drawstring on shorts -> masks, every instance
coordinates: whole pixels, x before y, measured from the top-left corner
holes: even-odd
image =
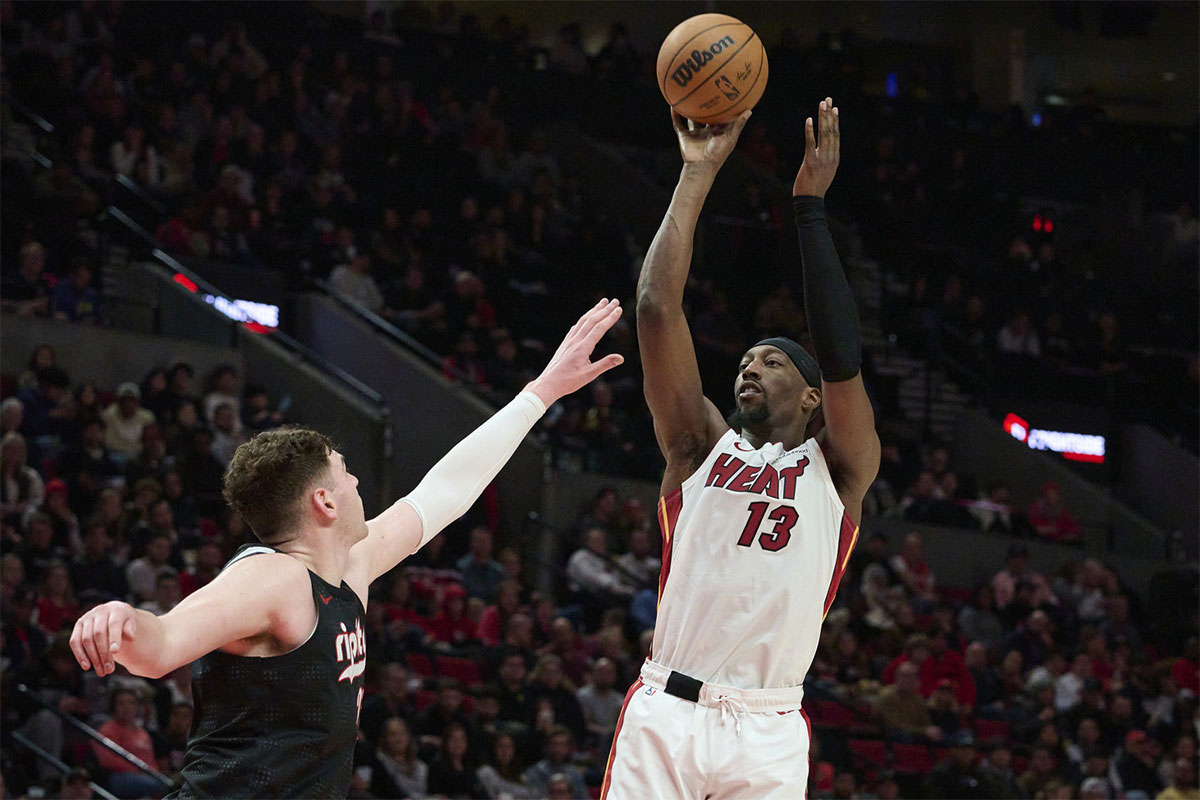
[[[741,726],[741,715],[749,712],[746,706],[739,698],[728,695],[721,695],[716,698],[716,703],[721,707],[721,718],[723,724],[727,713],[731,715],[735,723],[735,733],[740,740]]]

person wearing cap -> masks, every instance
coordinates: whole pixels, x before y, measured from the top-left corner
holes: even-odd
[[[992,780],[985,770],[976,763],[977,755],[974,738],[970,731],[961,730],[948,737],[947,743],[951,746],[949,756],[934,768],[928,779],[929,797],[948,798],[986,798],[990,800],[996,797]]]
[[[79,551],[81,544],[79,520],[68,505],[69,487],[62,478],[53,478],[45,483],[43,503],[36,510],[31,508],[26,511],[26,519],[34,513],[44,513],[50,520],[54,530],[54,545],[66,551]]]
[[[1151,742],[1145,731],[1138,729],[1127,732],[1123,746],[1124,754],[1116,761],[1116,771],[1124,792],[1142,791],[1152,798],[1164,788],[1157,771]]]
[[[1080,784],[1080,795],[1081,800],[1110,800],[1112,794],[1109,783],[1101,777],[1089,777]]]
[[[116,392],[117,400],[101,412],[101,418],[105,427],[105,444],[112,453],[122,454],[128,459],[136,458],[141,451],[143,429],[155,422],[154,414],[140,406],[141,390],[135,382],[128,381],[120,384]]]
[[[795,787],[807,785],[810,736],[805,727],[793,725],[823,623],[857,540],[864,498],[880,466],[880,443],[861,371],[861,332],[857,308],[827,224],[824,199],[840,162],[840,119],[831,97],[826,97],[804,127],[805,153],[791,190],[802,260],[795,277],[802,282],[813,355],[793,339],[778,334],[755,343],[740,357],[732,384],[734,409],[727,418],[704,394],[693,336],[683,307],[695,232],[706,197],[750,116],[749,110],[728,124],[696,126],[672,114],[684,166],[669,207],[642,264],[637,297],[637,327],[646,398],[666,465],[657,516],[665,545],[652,653],[631,689],[610,754],[601,796],[611,800],[692,793],[742,792],[758,797],[793,796]]]

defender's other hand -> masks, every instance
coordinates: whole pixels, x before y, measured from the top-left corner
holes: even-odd
[[[534,392],[548,408],[559,399],[579,389],[604,372],[623,363],[623,357],[618,354],[610,354],[592,363],[591,355],[596,345],[603,336],[620,318],[622,310],[618,300],[603,299],[581,317],[569,331],[546,367],[538,378],[528,384],[524,389]]]
[[[819,104],[818,119],[819,123],[818,130],[814,132],[814,121],[810,116],[805,123],[806,148],[802,164],[796,176],[793,187],[793,196],[815,196],[823,198],[835,175],[840,161],[840,132],[839,113],[830,96]]]
[[[749,109],[729,123],[710,125],[699,125],[693,130],[689,130],[689,121],[672,109],[671,113],[673,125],[678,138],[681,154],[685,164],[708,164],[717,169],[723,164],[735,147],[738,139],[752,113]]]
[[[123,639],[131,639],[135,636],[137,627],[134,608],[126,603],[114,601],[96,607],[84,615],[76,622],[69,641],[74,654],[82,669],[94,668],[98,676],[106,676],[115,670],[115,654],[119,652]]]

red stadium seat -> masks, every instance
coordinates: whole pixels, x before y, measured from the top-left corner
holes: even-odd
[[[849,738],[848,744],[853,754],[855,766],[858,770],[868,766],[887,766],[887,751],[886,744],[883,740],[875,739],[861,739]]]
[[[948,601],[955,603],[970,603],[975,592],[971,589],[966,587],[947,586],[943,585],[940,589],[943,598]]]
[[[458,680],[468,686],[476,685],[482,680],[478,664],[474,660],[458,657],[440,656],[436,658],[437,671],[439,676]]]
[[[977,739],[984,740],[998,739],[1007,741],[1010,737],[1010,726],[1004,721],[984,718],[980,718],[975,721],[975,732]]]
[[[811,721],[815,725],[842,728],[849,728],[854,726],[857,721],[856,715],[852,709],[836,701],[814,700],[805,703],[806,709]]]
[[[434,675],[434,670],[429,658],[426,655],[417,653],[410,653],[406,655],[406,660],[409,667],[415,674],[421,677],[430,677]]]
[[[601,796],[601,787],[595,786],[589,786],[588,788],[589,798],[592,800],[598,800]]]
[[[898,772],[913,773],[927,773],[932,769],[935,763],[928,746],[923,744],[907,744],[895,743],[893,747],[893,769]]]
[[[422,689],[417,692],[414,701],[415,710],[419,713],[421,713],[436,701],[437,695],[436,691]]]

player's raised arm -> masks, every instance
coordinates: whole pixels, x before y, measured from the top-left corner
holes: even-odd
[[[414,490],[368,523],[368,536],[352,548],[346,581],[357,591],[392,568],[468,510],[516,450],[546,408],[624,361],[621,355],[611,354],[592,362],[591,355],[598,342],[622,315],[618,300],[602,300],[575,323],[540,376],[528,384],[517,397],[459,443],[430,470]]]
[[[730,123],[689,129],[688,121],[672,111],[672,118],[684,164],[670,205],[642,265],[637,292],[637,325],[639,346],[645,375],[644,392],[653,417],[657,439],[668,464],[663,488],[678,484],[698,465],[725,427],[720,414],[704,397],[691,334],[683,312],[683,296],[692,256],[694,234],[703,204],[719,170],[735,146],[750,114],[749,110]]]
[[[806,150],[792,189],[802,260],[806,315],[822,379],[822,403],[826,425],[820,440],[840,495],[856,520],[860,517],[862,499],[876,475],[880,459],[880,444],[875,429],[873,413],[861,376],[861,331],[858,312],[825,218],[824,197],[835,176],[840,158],[839,111],[828,96],[819,106],[817,129],[811,116],[805,124]]]
[[[242,640],[267,634],[286,646],[304,642],[317,620],[306,568],[300,561],[280,553],[255,556],[220,573],[214,580],[186,598],[161,618],[117,600],[96,607],[77,620],[69,642],[79,665],[102,676],[113,672],[117,662],[136,675],[155,679],[212,651]]]

